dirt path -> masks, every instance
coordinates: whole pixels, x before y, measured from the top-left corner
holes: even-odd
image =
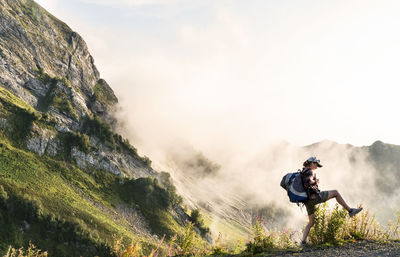
[[[307,247],[302,250],[295,252],[290,253],[286,252],[284,253],[266,254],[260,256],[299,256],[303,257],[307,256],[329,257],[333,257],[350,256],[354,257],[363,256],[371,257],[380,256],[400,256],[400,241],[393,241],[385,243],[381,243],[374,241],[370,241],[366,240],[352,243],[347,243],[341,246],[320,247]]]

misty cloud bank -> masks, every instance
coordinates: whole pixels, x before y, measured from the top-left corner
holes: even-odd
[[[309,146],[299,147],[285,142],[266,145],[261,151],[248,153],[232,151],[233,149],[226,148],[222,158],[198,151],[192,146],[177,141],[172,145],[162,149],[157,149],[157,153],[154,157],[150,154],[157,169],[169,172],[174,180],[180,194],[184,196],[186,205],[191,209],[200,208],[211,216],[214,222],[210,225],[216,237],[220,228],[217,223],[222,221],[239,223],[242,227],[250,227],[254,215],[261,215],[268,221],[270,226],[279,228],[290,227],[297,230],[302,228],[307,218],[306,211],[289,202],[285,192],[279,185],[282,176],[288,172],[293,172],[302,167],[302,163],[310,156],[317,156],[325,167],[317,170],[321,190],[338,190],[350,206],[356,207],[360,204],[377,215],[378,220],[385,224],[392,218],[399,203],[398,189],[389,178],[397,172],[385,166],[386,172],[377,168],[376,159],[380,157],[372,154],[378,149],[371,147],[355,147],[351,145],[338,144],[327,140]],[[386,174],[387,183],[381,182],[382,174]],[[334,199],[329,201],[330,207],[337,203]],[[387,187],[394,191],[387,192]]]

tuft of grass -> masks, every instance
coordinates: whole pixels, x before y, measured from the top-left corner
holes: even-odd
[[[294,239],[296,232],[286,229],[279,231],[267,229],[267,222],[262,220],[260,217],[256,216],[255,219],[255,223],[252,229],[252,238],[246,245],[245,253],[256,254],[267,252],[273,252],[279,250],[286,249],[290,249],[294,248],[296,243]]]
[[[229,251],[226,246],[223,245],[222,240],[222,235],[223,234],[219,233],[218,237],[212,248],[211,253],[211,255],[216,256],[221,256],[228,255],[229,253]]]
[[[210,233],[210,229],[205,225],[204,220],[201,214],[199,209],[193,209],[189,217],[189,221],[190,221],[200,230],[201,234],[203,237]]]
[[[87,134],[90,135],[96,136],[100,141],[104,143],[108,143],[111,147],[111,148],[115,149],[116,145],[113,132],[110,125],[104,122],[98,117],[97,116],[93,117],[94,118],[88,116],[83,119],[82,131]]]
[[[161,239],[156,246],[149,250],[147,254],[143,252],[143,246],[142,242],[138,241],[132,241],[128,243],[124,242],[122,238],[114,237],[113,247],[111,252],[114,256],[121,257],[146,257],[169,256],[207,256],[214,253],[227,253],[220,250],[215,250],[211,251],[211,248],[203,241],[199,237],[195,232],[193,223],[189,222],[186,222],[186,229],[182,232],[175,235],[171,238],[167,244],[165,244],[165,234]]]
[[[209,245],[202,240],[197,235],[194,230],[194,224],[189,221],[186,221],[186,229],[183,233],[175,235],[174,237],[170,239],[168,250],[168,256],[205,256],[210,254],[210,249]]]
[[[16,249],[11,246],[9,248],[5,256],[3,257],[47,257],[47,251],[43,252],[30,242],[29,241],[29,245],[27,249],[25,250],[22,248]]]
[[[102,104],[105,105],[112,105],[118,102],[118,100],[114,94],[112,90],[104,79],[99,79],[95,85],[93,89],[94,93],[94,98]]]
[[[344,230],[343,226],[346,222],[346,218],[348,217],[348,212],[337,205],[331,212],[327,207],[327,203],[322,203],[324,204],[318,206],[315,212],[315,221],[314,225],[311,230],[309,236],[310,241],[314,244],[332,243],[336,242],[344,236],[340,233]]]
[[[311,242],[316,245],[323,244],[337,244],[347,240],[365,240],[363,239],[382,241],[399,239],[400,217],[397,213],[396,222],[389,222],[387,228],[385,228],[379,224],[373,215],[371,215],[368,209],[362,210],[364,211],[352,218],[350,218],[347,211],[336,204],[335,208],[333,210],[329,210],[325,202],[318,207],[315,213],[315,223],[313,227],[310,231],[309,237]]]
[[[43,111],[48,111],[50,106],[57,109],[62,113],[68,116],[77,120],[79,118],[75,110],[70,96],[64,90],[70,90],[71,86],[66,78],[51,77],[41,69],[36,71],[36,78],[44,84],[49,85],[49,89],[44,97],[41,98],[39,102],[39,109]]]
[[[34,113],[35,111],[32,107],[22,100],[16,96],[8,90],[1,86],[0,87],[0,98],[3,103],[8,105],[9,106],[15,106],[19,108],[19,109],[23,109],[27,111],[27,112]]]
[[[396,210],[395,217],[395,222],[391,221],[388,222],[388,237],[391,239],[396,240],[400,240],[400,213],[397,211]]]

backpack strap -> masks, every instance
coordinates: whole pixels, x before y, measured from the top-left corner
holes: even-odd
[[[311,170],[311,169],[307,167],[308,168],[303,168],[301,171],[299,168],[298,172],[302,174],[303,175],[304,175]]]

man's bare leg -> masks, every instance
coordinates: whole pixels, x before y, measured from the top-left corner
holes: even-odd
[[[303,233],[302,242],[305,242],[312,226],[314,225],[314,214],[310,214],[312,215],[308,215],[309,221],[309,222],[306,226]]]
[[[351,209],[344,200],[340,194],[337,190],[332,190],[328,191],[328,200],[334,198],[336,198],[336,201],[348,211],[352,210]]]

